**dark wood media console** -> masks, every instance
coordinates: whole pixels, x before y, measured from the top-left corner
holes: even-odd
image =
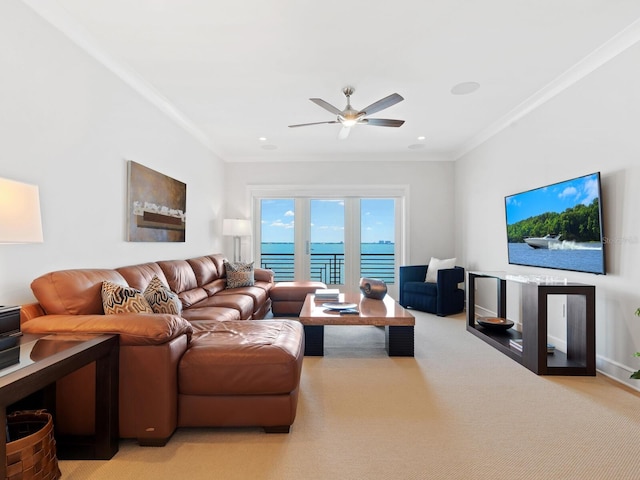
[[[490,278],[496,280],[497,302],[497,317],[506,318],[507,276],[501,272],[468,272],[467,293],[467,330],[511,358],[535,373],[541,375],[573,375],[592,376],[596,375],[595,354],[595,286],[577,283],[541,282],[517,282],[522,288],[522,333],[514,329],[500,330],[484,327],[476,323],[475,304],[475,283],[477,278]],[[552,354],[547,354],[547,307],[549,295],[567,295],[566,319],[567,323],[567,353],[557,350]],[[510,344],[510,339],[522,339],[522,351],[513,348]]]

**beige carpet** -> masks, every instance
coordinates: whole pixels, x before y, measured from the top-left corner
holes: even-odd
[[[360,479],[598,479],[640,479],[640,396],[622,388],[603,377],[538,377],[465,331],[464,315],[442,318],[416,312],[416,358],[389,358],[384,351],[384,330],[374,327],[327,327],[325,357],[305,357],[298,416],[289,435],[266,435],[259,429],[179,429],[165,448],[141,448],[131,441],[122,441],[119,453],[110,461],[60,461],[63,478],[72,479]]]

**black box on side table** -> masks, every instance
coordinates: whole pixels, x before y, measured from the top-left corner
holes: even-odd
[[[20,306],[0,306],[0,368],[4,368],[18,362],[19,354],[19,350],[14,348],[18,342],[18,338],[21,334],[20,329]]]
[[[4,337],[8,335],[18,333],[20,330],[20,306],[0,306],[0,336]]]

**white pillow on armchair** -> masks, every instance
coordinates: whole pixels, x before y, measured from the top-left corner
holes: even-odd
[[[455,268],[456,258],[444,259],[438,259],[434,257],[431,257],[428,267],[426,275],[425,282],[432,283],[437,283],[437,278],[438,270],[443,269]]]

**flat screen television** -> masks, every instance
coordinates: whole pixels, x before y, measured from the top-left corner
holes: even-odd
[[[605,257],[602,210],[600,173],[597,172],[504,197],[505,205],[509,264],[575,271],[599,274],[605,274]]]

